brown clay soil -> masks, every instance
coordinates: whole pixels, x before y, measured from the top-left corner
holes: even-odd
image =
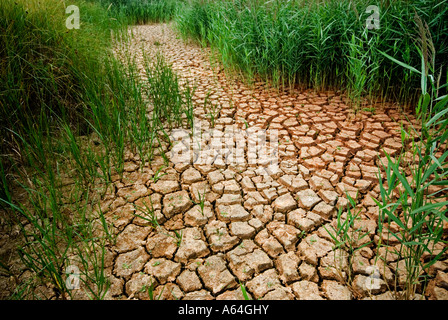
[[[378,154],[384,159],[383,149],[393,156],[401,151],[400,126],[416,121],[410,115],[408,120],[396,107],[389,105],[375,106],[375,112],[362,111],[355,115],[343,96],[335,92],[318,92],[300,89],[276,90],[261,81],[249,86],[236,78],[231,78],[211,62],[209,49],[181,40],[168,24],[136,26],[132,50],[142,47],[151,54],[160,50],[181,78],[197,86],[194,97],[195,115],[203,124],[203,128],[211,128],[211,119],[202,106],[206,100],[217,109],[213,130],[224,133],[229,127],[242,129],[252,127],[276,131],[278,135],[278,170],[268,174],[260,168],[260,163],[250,161],[245,154],[243,163],[234,165],[218,160],[203,164],[171,163],[159,173],[160,179],[153,179],[164,160],[159,156],[140,172],[138,157],[128,156],[123,179],[114,179],[114,189],[103,198],[101,205],[108,221],[114,225],[117,235],[116,244],[108,248],[106,271],[111,281],[111,287],[107,295],[108,299],[148,299],[148,292],[140,289],[153,283],[157,295],[164,299],[244,299],[239,283],[243,283],[252,299],[391,299],[386,284],[394,282],[393,271],[397,264],[396,257],[389,253],[385,264],[378,260],[380,279],[372,292],[366,288],[377,255],[385,255],[375,249],[375,243],[388,234],[377,234],[378,205],[372,199],[379,199],[378,170]],[[355,226],[368,236],[353,239],[357,245],[372,241],[352,257],[352,281],[348,281],[348,255],[340,251],[333,251],[334,242],[326,230],[335,225],[338,208],[347,206],[346,191],[357,201],[360,214]],[[430,287],[430,299],[448,298],[446,286],[448,259],[431,269],[437,276],[437,284]],[[140,205],[153,203],[160,227],[155,229],[145,220],[136,216],[134,204]],[[201,193],[205,196],[204,210],[199,207]],[[87,298],[81,289],[74,298]],[[201,141],[205,150],[211,143],[205,139]],[[174,230],[183,235],[179,245]]]

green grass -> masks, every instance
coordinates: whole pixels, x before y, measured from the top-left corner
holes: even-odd
[[[188,86],[180,87],[177,76],[161,57],[152,62],[145,55],[146,77],[139,74],[133,55],[121,62],[112,52],[114,41],[129,42],[126,30],[129,20],[119,17],[96,3],[80,0],[72,3],[79,6],[81,14],[80,29],[66,29],[65,20],[67,16],[62,2],[56,0],[12,1],[0,2],[0,117],[1,121],[0,208],[11,228],[19,226],[21,234],[18,250],[25,267],[33,272],[32,279],[18,285],[12,299],[49,298],[35,295],[33,288],[45,283],[51,283],[56,299],[76,298],[65,284],[67,267],[74,264],[80,269],[81,283],[86,295],[93,299],[105,299],[109,285],[104,269],[106,248],[114,244],[115,236],[98,205],[102,195],[110,190],[111,176],[122,173],[126,151],[139,155],[142,167],[153,159],[156,145],[166,144],[167,129],[181,125],[188,126],[192,120],[192,91]],[[17,200],[18,193],[25,194],[25,200]]]
[[[334,261],[335,265],[334,266],[338,275],[341,279],[345,278],[341,275],[346,271],[347,275],[346,283],[351,287],[353,282],[354,273],[352,269],[353,260],[356,252],[371,243],[368,232],[355,228],[356,220],[360,220],[360,209],[356,208],[356,201],[347,193],[348,204],[346,208],[340,207],[337,213],[335,226],[330,225],[328,230],[325,225],[324,228],[335,243],[333,250],[335,250]],[[341,255],[347,253],[348,265],[347,270],[342,270],[341,267]],[[362,243],[363,238],[370,240]],[[345,218],[343,216],[345,212]]]
[[[158,22],[166,22],[172,19],[176,11],[180,4],[180,0],[90,0],[101,3],[103,7],[108,9],[115,15],[123,17],[124,15],[130,24],[142,24]]]
[[[382,51],[410,65],[418,65],[421,57],[416,53],[414,40],[418,31],[414,18],[416,13],[428,24],[435,48],[440,57],[435,68],[439,71],[442,66],[445,74],[448,51],[446,46],[448,34],[448,1],[424,0],[400,1],[351,1],[347,0],[307,1],[300,0],[282,1],[249,0],[219,1],[193,0],[186,8],[179,10],[175,18],[177,27],[183,36],[192,38],[204,44],[209,44],[217,53],[226,69],[240,71],[250,80],[260,77],[280,86],[297,84],[318,89],[332,88],[345,89],[357,104],[361,98],[367,97],[373,99],[389,99],[410,105],[418,98],[420,79],[406,69],[401,68],[378,52]],[[377,5],[380,9],[380,29],[367,30],[366,21],[370,14],[365,12],[368,5]]]
[[[378,224],[380,234],[386,230],[389,237],[378,242],[378,248],[389,245],[388,241],[393,240],[399,243],[393,250],[403,264],[395,267],[396,281],[391,285],[397,299],[412,299],[417,292],[425,292],[428,282],[432,277],[429,273],[429,268],[436,262],[445,258],[448,247],[448,242],[442,226],[448,221],[448,202],[446,198],[446,193],[448,189],[448,152],[446,146],[448,139],[448,119],[447,115],[448,95],[440,95],[441,89],[448,87],[448,82],[443,85],[436,80],[435,73],[435,49],[427,29],[422,22],[418,20],[419,28],[419,52],[421,58],[420,70],[403,62],[389,57],[395,63],[417,74],[421,80],[421,95],[416,109],[421,129],[411,126],[407,131],[402,127],[402,143],[410,145],[409,149],[404,151],[395,159],[386,153],[387,160],[382,165],[386,177],[380,179],[380,199],[377,203],[381,209]],[[398,276],[400,272],[405,272],[406,278]],[[392,222],[396,224],[397,230],[391,227]]]
[[[129,151],[140,156],[142,168],[158,154],[164,156],[163,146],[169,144],[168,133],[172,127],[193,125],[192,87],[180,85],[178,77],[160,55],[154,60],[144,57],[146,77],[142,77],[132,55],[122,62],[112,54],[114,40],[122,41],[125,47],[128,40],[126,30],[127,24],[169,20],[176,13],[167,9],[171,2],[146,1],[140,11],[141,2],[72,1],[81,8],[81,29],[66,30],[64,4],[57,0],[8,0],[0,2],[0,208],[11,228],[18,226],[21,232],[19,252],[24,266],[32,272],[32,277],[19,283],[11,299],[47,298],[34,293],[34,287],[50,283],[57,299],[75,298],[65,283],[67,266],[75,264],[80,270],[82,286],[91,299],[105,299],[110,285],[104,271],[107,248],[115,243],[115,234],[98,205],[102,195],[110,191],[112,176],[123,173],[125,154]],[[422,123],[422,139],[417,139],[413,149],[414,165],[406,168],[414,183],[404,180],[403,167],[390,160],[385,170],[388,189],[381,188],[381,213],[380,228],[387,228],[382,222],[393,220],[402,228],[401,233],[393,235],[402,243],[402,258],[406,259],[411,280],[403,285],[409,298],[415,290],[415,282],[421,280],[416,267],[426,268],[440,258],[429,245],[443,241],[441,224],[446,218],[445,202],[437,203],[432,201],[446,190],[446,97],[442,96],[447,87],[438,85],[439,70],[446,57],[446,12],[444,2],[412,1],[420,17],[427,22],[432,40],[422,34],[425,25],[414,22],[414,11],[404,3],[387,5],[383,3],[382,30],[365,32],[361,27],[363,1],[355,3],[360,19],[350,13],[349,1],[328,1],[326,5],[306,4],[300,1],[278,2],[211,2],[194,0],[188,5],[177,1],[176,22],[183,35],[212,45],[228,68],[240,69],[249,77],[261,76],[275,83],[311,85],[315,87],[342,86],[356,102],[367,96],[383,95],[409,101],[417,86],[422,94],[416,109]],[[144,217],[157,229],[158,223],[153,208],[146,207]],[[180,246],[183,233],[169,234]],[[411,36],[415,30],[420,30],[419,39],[416,47]],[[12,272],[5,261],[0,261],[1,270]],[[348,231],[341,223],[338,233],[344,237]],[[340,243],[341,247],[351,244],[346,236]],[[402,190],[398,198],[392,191],[396,189]],[[164,175],[156,172],[154,182]],[[25,200],[18,200],[18,194],[25,194]],[[440,191],[428,196],[435,188]],[[200,198],[201,211],[205,204]]]

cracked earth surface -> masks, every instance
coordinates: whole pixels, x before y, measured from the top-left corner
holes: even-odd
[[[396,108],[388,105],[377,106],[375,113],[362,111],[355,117],[343,97],[335,92],[316,93],[311,90],[276,91],[261,81],[249,86],[211,67],[208,50],[181,40],[169,25],[157,24],[134,27],[134,45],[150,52],[160,50],[182,79],[197,86],[194,97],[196,117],[204,122],[206,127],[210,120],[202,106],[206,99],[218,109],[214,130],[223,132],[230,126],[239,128],[254,127],[278,131],[278,171],[270,175],[260,173],[257,164],[246,162],[231,166],[222,161],[200,164],[172,163],[165,169],[162,157],[158,156],[139,172],[139,158],[128,153],[123,178],[115,176],[113,189],[102,200],[101,207],[107,219],[116,229],[116,245],[108,248],[105,262],[111,281],[108,299],[150,299],[144,286],[155,285],[155,294],[163,299],[244,299],[239,283],[244,283],[251,299],[387,299],[391,297],[385,283],[393,281],[392,273],[397,258],[388,254],[386,267],[380,269],[379,287],[371,292],[365,286],[377,253],[373,245],[387,234],[377,234],[378,207],[372,199],[379,199],[377,155],[384,159],[383,149],[393,155],[401,151],[400,126],[410,124]],[[348,206],[346,191],[357,200],[361,214],[356,226],[369,234],[358,241],[358,245],[373,240],[373,244],[357,251],[353,259],[353,279],[351,287],[347,285],[347,254],[332,250],[333,241],[324,228],[334,223],[338,208]],[[448,259],[436,265],[432,271],[439,274],[437,284],[431,291],[439,299],[446,298]],[[160,228],[154,229],[148,221],[135,215],[145,205],[153,204]],[[205,196],[204,209],[199,205],[201,193]],[[175,233],[183,235],[180,243]],[[80,290],[78,298],[86,298]]]

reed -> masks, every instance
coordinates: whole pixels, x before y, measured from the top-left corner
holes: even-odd
[[[100,2],[104,7],[111,11],[113,15],[117,16],[126,17],[126,18],[130,24],[142,24],[158,22],[166,22],[172,19],[180,3],[179,0],[91,0],[93,1]]]
[[[413,48],[416,37],[414,15],[418,13],[427,24],[433,39],[435,48],[440,56],[447,56],[447,47],[443,44],[447,42],[448,28],[444,21],[448,20],[447,1],[423,0],[401,1],[352,1],[346,0],[312,1],[294,0],[284,1],[236,0],[229,1],[191,0],[185,8],[178,11],[175,20],[180,33],[212,47],[226,68],[233,70],[240,70],[249,80],[258,77],[271,81],[275,86],[298,85],[319,89],[334,88],[345,90],[355,100],[367,98],[372,101],[376,99],[391,100],[406,105],[412,105],[418,98],[420,90],[420,79],[408,70],[399,67],[379,53],[384,52],[410,65],[418,65],[420,58]],[[380,28],[369,30],[366,26],[366,21],[371,14],[365,10],[372,4],[380,8]],[[436,68],[446,68],[446,60],[440,59]]]

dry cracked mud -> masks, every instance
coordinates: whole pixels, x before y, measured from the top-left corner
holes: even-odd
[[[116,245],[108,248],[106,272],[112,282],[107,299],[150,299],[144,288],[152,284],[156,295],[163,299],[244,299],[239,283],[243,283],[252,299],[330,299],[391,299],[386,284],[394,281],[392,274],[397,258],[390,254],[380,270],[379,285],[372,290],[366,288],[377,253],[374,244],[381,238],[386,241],[387,234],[377,234],[378,207],[373,199],[379,199],[378,165],[385,151],[394,156],[403,148],[400,137],[400,126],[418,123],[410,116],[408,121],[396,107],[386,104],[376,107],[375,112],[361,111],[355,117],[345,98],[336,92],[317,93],[312,90],[291,89],[279,92],[261,81],[250,86],[229,76],[210,62],[210,50],[182,40],[166,23],[134,27],[133,49],[143,47],[149,52],[161,51],[181,78],[196,86],[194,97],[195,115],[204,127],[225,133],[226,128],[277,130],[278,138],[276,149],[278,160],[277,170],[268,174],[258,168],[268,166],[271,159],[249,162],[250,154],[245,154],[237,165],[225,162],[229,150],[205,163],[171,163],[166,168],[160,155],[139,171],[139,157],[128,154],[123,178],[115,177],[113,190],[104,197],[101,206],[107,220],[115,226]],[[356,240],[358,244],[372,240],[372,245],[359,250],[353,258],[353,282],[348,286],[348,253],[333,250],[334,242],[326,230],[333,223],[338,209],[348,205],[346,193],[357,199],[360,216],[356,227],[366,232],[367,236]],[[432,272],[438,276],[428,291],[430,299],[448,299],[448,259],[433,265]],[[134,214],[144,215],[144,204],[153,206],[160,227],[153,228],[151,223]],[[202,106],[206,100],[216,112],[215,124]],[[201,142],[206,150],[212,140],[202,139]],[[76,298],[83,299],[87,296],[80,290]],[[234,148],[239,141],[231,139]]]

